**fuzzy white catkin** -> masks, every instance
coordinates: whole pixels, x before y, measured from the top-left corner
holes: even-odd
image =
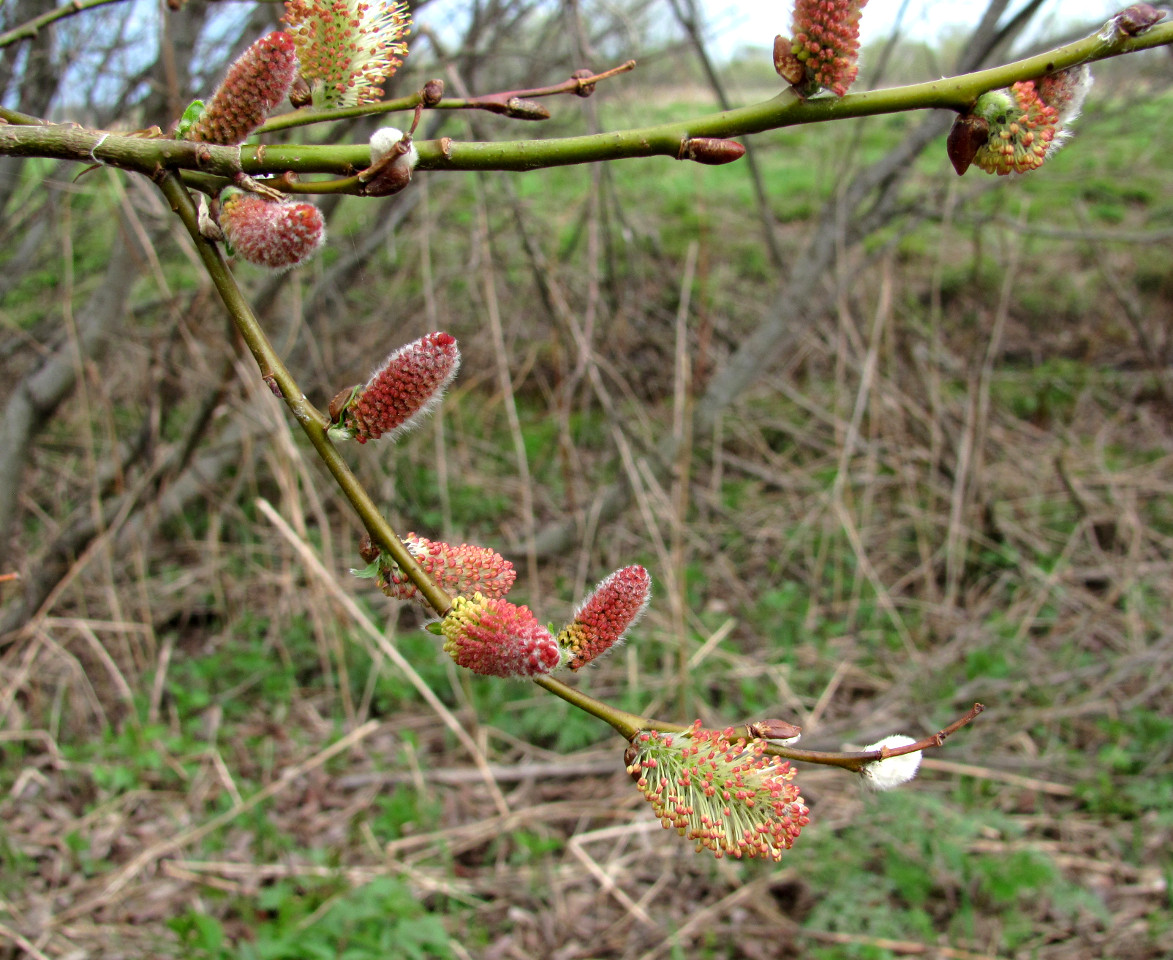
[[[389,126],[378,129],[370,138],[369,144],[371,155],[371,164],[373,165],[390,153],[393,147],[403,139],[403,132],[397,128]],[[418,151],[413,143],[405,157],[405,162],[413,169],[419,161]]]
[[[914,778],[918,770],[923,754],[919,751],[895,757],[891,757],[865,765],[862,772],[865,782],[872,788],[878,790],[889,790]],[[892,749],[916,743],[915,739],[904,735],[892,735],[864,748],[865,752],[877,751],[885,747]]]

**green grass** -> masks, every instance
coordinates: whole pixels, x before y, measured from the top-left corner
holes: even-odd
[[[329,960],[342,957],[352,960],[379,960],[391,956],[420,960],[442,960],[453,956],[442,920],[417,901],[409,889],[394,879],[384,877],[352,890],[338,889],[328,882],[278,882],[264,889],[258,897],[240,901],[236,909],[253,934],[249,940],[234,943],[226,936],[223,922],[212,915],[192,912],[169,923],[190,959],[199,960]]]

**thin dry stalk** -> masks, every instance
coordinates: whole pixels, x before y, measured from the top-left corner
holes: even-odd
[[[510,369],[511,355],[506,344],[496,289],[497,279],[490,240],[489,223],[482,181],[478,181],[477,206],[479,250],[478,255],[481,290],[496,359],[498,383],[514,448],[520,491],[522,521],[524,525],[529,589],[532,606],[541,608],[541,584],[537,559],[536,538],[537,524],[534,505],[533,484],[514,389],[513,376]]]
[[[675,321],[674,369],[672,417],[672,439],[676,454],[671,490],[670,566],[666,567],[671,631],[677,649],[676,682],[678,689],[678,710],[681,716],[690,716],[694,713],[692,689],[688,665],[689,655],[688,633],[685,622],[687,602],[687,533],[692,479],[691,466],[694,454],[692,438],[692,402],[691,389],[693,374],[689,351],[689,319],[692,289],[697,262],[698,246],[694,240],[689,246],[686,254]]]

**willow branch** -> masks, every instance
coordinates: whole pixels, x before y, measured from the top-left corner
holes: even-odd
[[[175,171],[166,171],[155,179],[174,211],[181,219],[196,247],[202,261],[234,324],[253,356],[264,379],[274,394],[284,400],[319,456],[375,541],[413,581],[436,611],[443,614],[451,604],[451,599],[419,565],[380,511],[327,434],[329,418],[310,403],[274,349],[255,314],[241,292],[218,247],[200,233],[196,206]]]
[[[653,156],[677,157],[682,141],[694,137],[731,138],[789,126],[926,109],[968,110],[982,93],[1062,69],[1173,43],[1172,22],[1157,25],[1136,37],[1098,34],[1010,64],[946,79],[831,98],[804,100],[788,89],[769,101],[688,120],[600,134],[536,141],[458,142],[447,139],[417,142],[420,170],[529,170],[564,165]],[[0,154],[49,157],[112,165],[157,177],[163,168],[191,170],[225,177],[246,174],[321,173],[350,176],[370,164],[368,144],[315,146],[296,145],[227,147],[90,130],[71,125],[34,125],[0,124]]]

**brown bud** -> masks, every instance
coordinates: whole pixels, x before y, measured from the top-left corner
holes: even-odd
[[[766,719],[746,724],[746,730],[750,737],[767,740],[791,740],[801,736],[802,728],[792,723],[778,719]]]
[[[805,82],[806,72],[803,63],[793,53],[791,40],[778,34],[775,38],[773,49],[773,59],[776,72],[785,80],[792,85],[797,86]]]
[[[370,180],[363,185],[363,196],[376,197],[388,196],[400,192],[409,184],[412,178],[413,169],[410,164],[399,158],[381,166]]]
[[[625,767],[630,768],[635,762],[638,754],[634,744],[629,744],[625,750],[624,757],[624,761]],[[631,772],[630,776],[638,783],[642,776],[642,772]]]
[[[369,533],[364,533],[360,540],[359,547],[359,553],[364,562],[369,564],[374,562],[381,556],[381,551],[374,542]]]
[[[443,96],[445,86],[443,79],[432,79],[425,84],[421,92],[421,101],[423,106],[429,108],[435,107],[441,100]]]
[[[293,82],[290,88],[288,96],[291,105],[295,108],[299,108],[311,105],[312,101],[312,95],[310,85],[300,74]]]
[[[577,96],[585,98],[591,96],[595,91],[596,83],[583,84],[581,81],[594,75],[593,72],[587,69],[578,69],[570,77],[580,81],[574,92]]]
[[[511,118],[529,120],[544,120],[550,118],[550,112],[546,107],[538,102],[517,97],[511,97],[505,104],[505,115]]]
[[[1130,6],[1119,13],[1114,19],[1121,33],[1128,37],[1136,36],[1148,29],[1166,16],[1167,12],[1146,3],[1138,3]]]
[[[332,422],[339,422],[347,406],[360,385],[357,384],[340,391],[333,397],[328,406],[328,412]]]
[[[745,146],[733,140],[711,138],[685,138],[681,142],[676,159],[693,161],[708,165],[719,165],[729,163],[741,158],[745,152]]]
[[[386,196],[399,192],[410,183],[415,165],[418,161],[418,155],[410,134],[403,134],[396,128],[383,128],[372,135],[371,143],[372,165],[360,173],[359,178],[363,185],[362,195],[376,197]]]
[[[989,122],[984,118],[972,115],[960,115],[954,122],[947,139],[947,153],[955,170],[959,176],[964,174],[973,161],[979,149],[989,140]]]

